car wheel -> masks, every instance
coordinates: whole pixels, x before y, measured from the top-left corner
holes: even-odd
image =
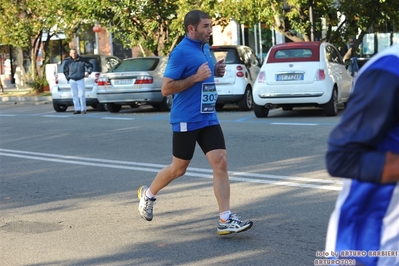
[[[105,106],[105,104],[99,103],[96,104],[96,109],[99,111],[106,111],[107,110]]]
[[[248,86],[245,91],[243,98],[238,102],[239,108],[242,111],[247,111],[253,108],[253,102],[252,91],[250,87]]]
[[[66,111],[68,107],[67,105],[62,105],[61,103],[61,105],[54,103],[53,102],[53,107],[56,112],[64,112]]]
[[[267,117],[269,113],[269,108],[265,108],[264,106],[261,106],[254,104],[254,112],[256,117],[260,118]]]
[[[111,103],[107,103],[107,107],[108,111],[112,113],[116,113],[120,111],[122,106],[117,104]]]
[[[332,93],[330,101],[324,105],[324,111],[326,116],[336,116],[338,112],[338,97],[336,88],[334,88]]]

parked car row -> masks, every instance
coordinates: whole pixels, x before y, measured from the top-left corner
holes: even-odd
[[[347,71],[338,50],[332,44],[319,42],[297,42],[275,45],[269,50],[263,64],[251,48],[241,45],[211,46],[211,54],[214,58],[215,62],[221,59],[225,59],[226,69],[224,77],[214,77],[218,94],[216,105],[219,109],[228,103],[234,103],[243,111],[254,110],[256,117],[267,117],[271,108],[280,108],[291,111],[294,107],[309,106],[323,107],[327,116],[336,116],[339,104],[345,105],[348,100],[352,83],[352,78]],[[93,63],[93,73],[85,80],[87,105],[102,111],[119,112],[124,104],[134,108],[144,104],[148,104],[160,110],[170,110],[174,96],[164,97],[161,93],[162,78],[168,58],[160,56],[139,57],[122,60],[112,56],[96,55],[81,55]],[[65,112],[68,107],[73,105],[72,97],[69,86],[64,76],[62,63],[59,68],[56,78],[56,85],[51,89],[54,109],[58,112]]]

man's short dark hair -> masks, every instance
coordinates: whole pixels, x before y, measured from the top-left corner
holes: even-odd
[[[210,15],[205,12],[198,10],[192,10],[185,15],[184,21],[184,25],[186,33],[188,32],[188,27],[189,25],[193,25],[196,28],[199,24],[202,18],[203,19],[210,19]]]

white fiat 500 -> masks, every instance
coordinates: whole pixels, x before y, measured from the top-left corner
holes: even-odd
[[[287,112],[295,107],[312,106],[324,108],[325,116],[336,116],[338,111],[338,105],[342,104],[345,105],[349,98],[352,84],[352,78],[346,68],[346,64],[342,60],[342,58],[338,51],[332,44],[319,42],[292,42],[273,46],[269,51],[265,59],[253,88],[254,110],[256,117],[268,117],[270,109],[280,107]]]

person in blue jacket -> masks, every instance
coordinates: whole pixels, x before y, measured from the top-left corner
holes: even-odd
[[[63,71],[65,76],[67,80],[70,85],[73,98],[74,110],[74,114],[86,114],[86,100],[85,95],[86,91],[84,78],[87,78],[91,73],[93,69],[93,65],[88,61],[78,55],[76,49],[70,49],[70,57],[66,58]]]
[[[171,164],[167,166],[158,173],[150,186],[141,186],[138,190],[139,203],[138,210],[142,218],[150,222],[153,218],[153,206],[156,194],[173,180],[185,174],[194,153],[197,142],[209,161],[213,171],[214,192],[218,203],[220,217],[216,233],[221,235],[242,232],[252,227],[253,221],[242,222],[237,215],[232,213],[230,209],[230,187],[227,167],[226,150],[224,136],[215,111],[217,92],[213,76],[224,76],[225,70],[224,59],[214,63],[210,50],[209,42],[212,32],[212,21],[208,14],[199,10],[192,10],[185,15],[184,24],[186,34],[184,38],[174,49],[170,54],[162,83],[162,92],[163,96],[174,95],[170,116],[170,121],[173,133],[173,159]]]
[[[331,132],[328,141],[328,150],[326,156],[327,171],[333,176],[345,178],[333,212],[329,222],[326,241],[326,252],[334,251],[335,257],[356,261],[357,265],[399,265],[399,133],[399,45],[395,45],[384,50],[370,59],[362,68],[355,80],[348,104],[340,122]]]

